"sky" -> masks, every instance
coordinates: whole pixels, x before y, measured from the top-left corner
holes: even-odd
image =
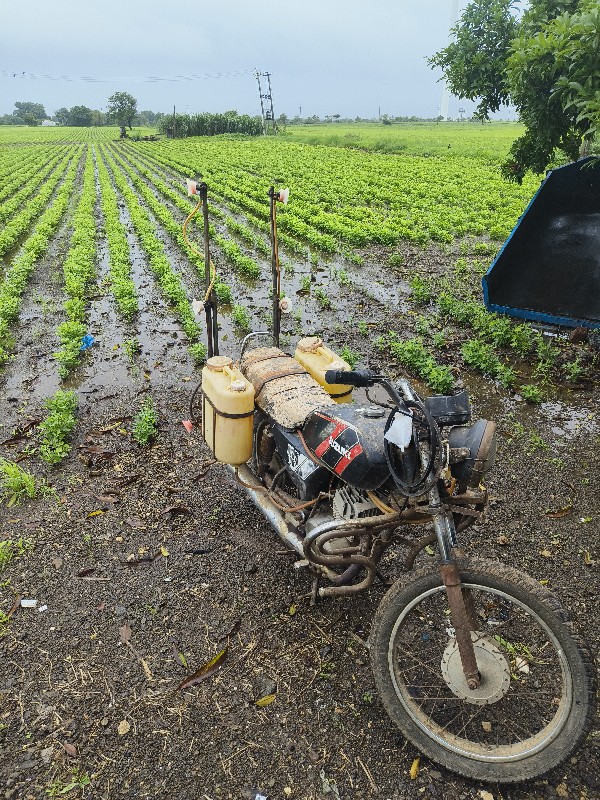
[[[105,110],[109,95],[122,90],[136,97],[139,110],[190,113],[236,109],[241,113],[260,114],[260,99],[254,71],[270,72],[275,115],[374,117],[378,115],[436,117],[443,97],[439,71],[429,68],[425,59],[447,44],[453,0],[253,0],[196,0],[184,3],[178,0],[0,0],[0,114],[13,112],[15,101],[41,102],[50,116],[57,108],[81,105]],[[449,117],[458,117],[460,107],[470,113],[475,104],[450,98]]]

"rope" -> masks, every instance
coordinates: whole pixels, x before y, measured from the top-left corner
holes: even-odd
[[[192,251],[204,261],[204,254],[200,252],[188,238],[187,233],[187,227],[189,223],[202,207],[202,200],[200,197],[194,209],[190,212],[183,225],[183,237],[185,242]],[[206,305],[210,297],[216,281],[216,269],[212,260],[210,258],[211,281],[205,294],[203,302]]]

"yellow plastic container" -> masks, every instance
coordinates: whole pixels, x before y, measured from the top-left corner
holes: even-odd
[[[254,388],[238,369],[234,368],[232,359],[225,356],[214,356],[207,361],[202,371],[202,435],[218,461],[236,466],[243,464],[252,456],[254,399]]]
[[[341,384],[328,384],[325,380],[325,371],[330,370],[351,370],[351,366],[325,345],[319,337],[306,337],[299,341],[295,350],[294,357],[328,393],[337,403],[345,403],[352,402],[352,386]]]

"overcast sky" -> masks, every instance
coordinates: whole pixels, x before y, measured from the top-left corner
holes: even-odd
[[[428,67],[425,58],[447,44],[452,0],[258,0],[223,0],[183,2],[174,0],[0,0],[0,113],[12,113],[15,101],[42,102],[50,115],[59,107],[79,105],[103,109],[113,91],[128,91],[138,100],[138,109],[187,112],[237,110],[244,113],[261,113],[254,70],[270,71],[276,117],[283,112],[292,117],[302,109],[302,116],[334,114],[373,117],[380,113],[434,117],[439,113],[442,91],[439,74]],[[459,106],[471,110],[474,104],[450,98],[450,116],[457,116]]]

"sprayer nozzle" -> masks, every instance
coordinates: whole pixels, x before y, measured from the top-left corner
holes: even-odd
[[[287,204],[288,202],[289,196],[289,192],[290,192],[289,188],[285,188],[285,189],[279,191],[277,197],[277,199],[283,203],[283,204]]]

